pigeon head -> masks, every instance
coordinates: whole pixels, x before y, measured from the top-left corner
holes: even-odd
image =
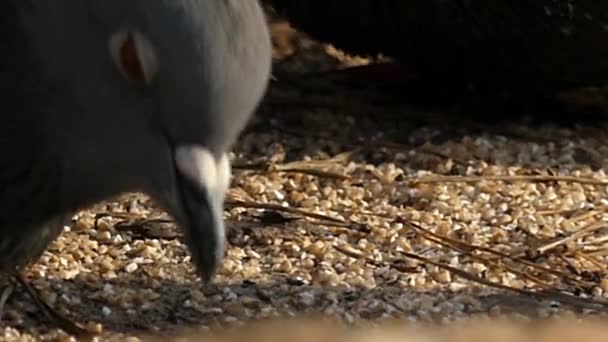
[[[181,229],[198,270],[205,282],[211,278],[224,255],[225,238],[222,214],[224,197],[229,186],[230,166],[227,153],[256,108],[267,86],[271,65],[271,43],[264,16],[257,1],[245,0],[98,0],[84,1],[78,0],[46,1],[23,1],[18,7],[29,43],[30,62],[35,68],[37,82],[32,87],[39,96],[32,105],[41,116],[37,120],[44,138],[41,148],[54,157],[61,176],[57,199],[65,209],[81,207],[122,192],[139,191],[147,193],[172,215]]]

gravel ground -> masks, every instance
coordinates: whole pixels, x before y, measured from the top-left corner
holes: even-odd
[[[322,316],[345,325],[364,327],[399,319],[417,323],[450,323],[470,318],[483,319],[505,317],[522,323],[537,318],[603,317],[608,310],[608,248],[608,178],[603,170],[608,156],[606,124],[560,126],[548,124],[532,126],[522,118],[500,125],[482,125],[449,115],[378,104],[375,95],[319,81],[319,77],[297,82],[277,76],[261,109],[233,151],[234,176],[226,208],[230,247],[224,263],[212,285],[201,286],[180,235],[169,218],[142,194],[126,194],[78,214],[62,236],[26,274],[30,283],[41,292],[42,298],[63,315],[101,331],[101,340],[138,340],[135,336],[178,333],[185,329],[205,332],[275,318]],[[366,59],[347,56],[333,48],[289,35],[286,25],[276,24],[276,75],[368,63]],[[3,340],[72,340],[47,321],[20,286],[6,303],[0,335]],[[518,328],[506,328],[515,335]]]

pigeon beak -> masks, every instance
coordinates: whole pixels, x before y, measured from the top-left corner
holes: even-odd
[[[223,216],[223,202],[229,186],[230,168],[228,157],[224,154],[218,159],[207,149],[200,146],[179,146],[174,153],[177,172],[177,182],[179,190],[179,200],[180,214],[175,215],[177,220],[184,232],[184,238],[203,281],[209,282],[223,259],[226,246]]]

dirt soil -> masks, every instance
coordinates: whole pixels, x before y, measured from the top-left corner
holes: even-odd
[[[203,287],[196,275],[178,228],[142,194],[126,194],[78,214],[64,233],[28,272],[26,277],[52,307],[69,318],[100,330],[100,340],[138,340],[137,335],[173,335],[185,330],[208,331],[276,318],[321,316],[344,325],[364,327],[399,318],[414,323],[447,323],[461,320],[506,317],[523,323],[536,318],[604,317],[608,309],[608,228],[607,125],[601,122],[563,126],[549,123],[533,124],[520,116],[497,125],[472,121],[450,113],[399,106],[376,90],[347,87],[321,75],[305,78],[298,75],[373,62],[293,34],[285,23],[275,23],[275,77],[263,104],[233,151],[234,176],[225,209],[230,246],[224,263],[213,283]],[[4,308],[0,340],[73,340],[44,317],[22,287],[17,287]]]

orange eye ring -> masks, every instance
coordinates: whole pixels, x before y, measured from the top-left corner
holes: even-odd
[[[136,31],[117,31],[110,37],[109,44],[110,52],[113,60],[123,75],[129,80],[137,82],[142,82],[148,84],[152,82],[156,74],[158,65],[155,51],[150,42],[140,33]]]
[[[129,77],[138,81],[145,81],[145,78],[141,63],[137,54],[137,49],[135,45],[135,41],[132,34],[128,34],[121,47],[119,56],[121,65],[123,70]]]

